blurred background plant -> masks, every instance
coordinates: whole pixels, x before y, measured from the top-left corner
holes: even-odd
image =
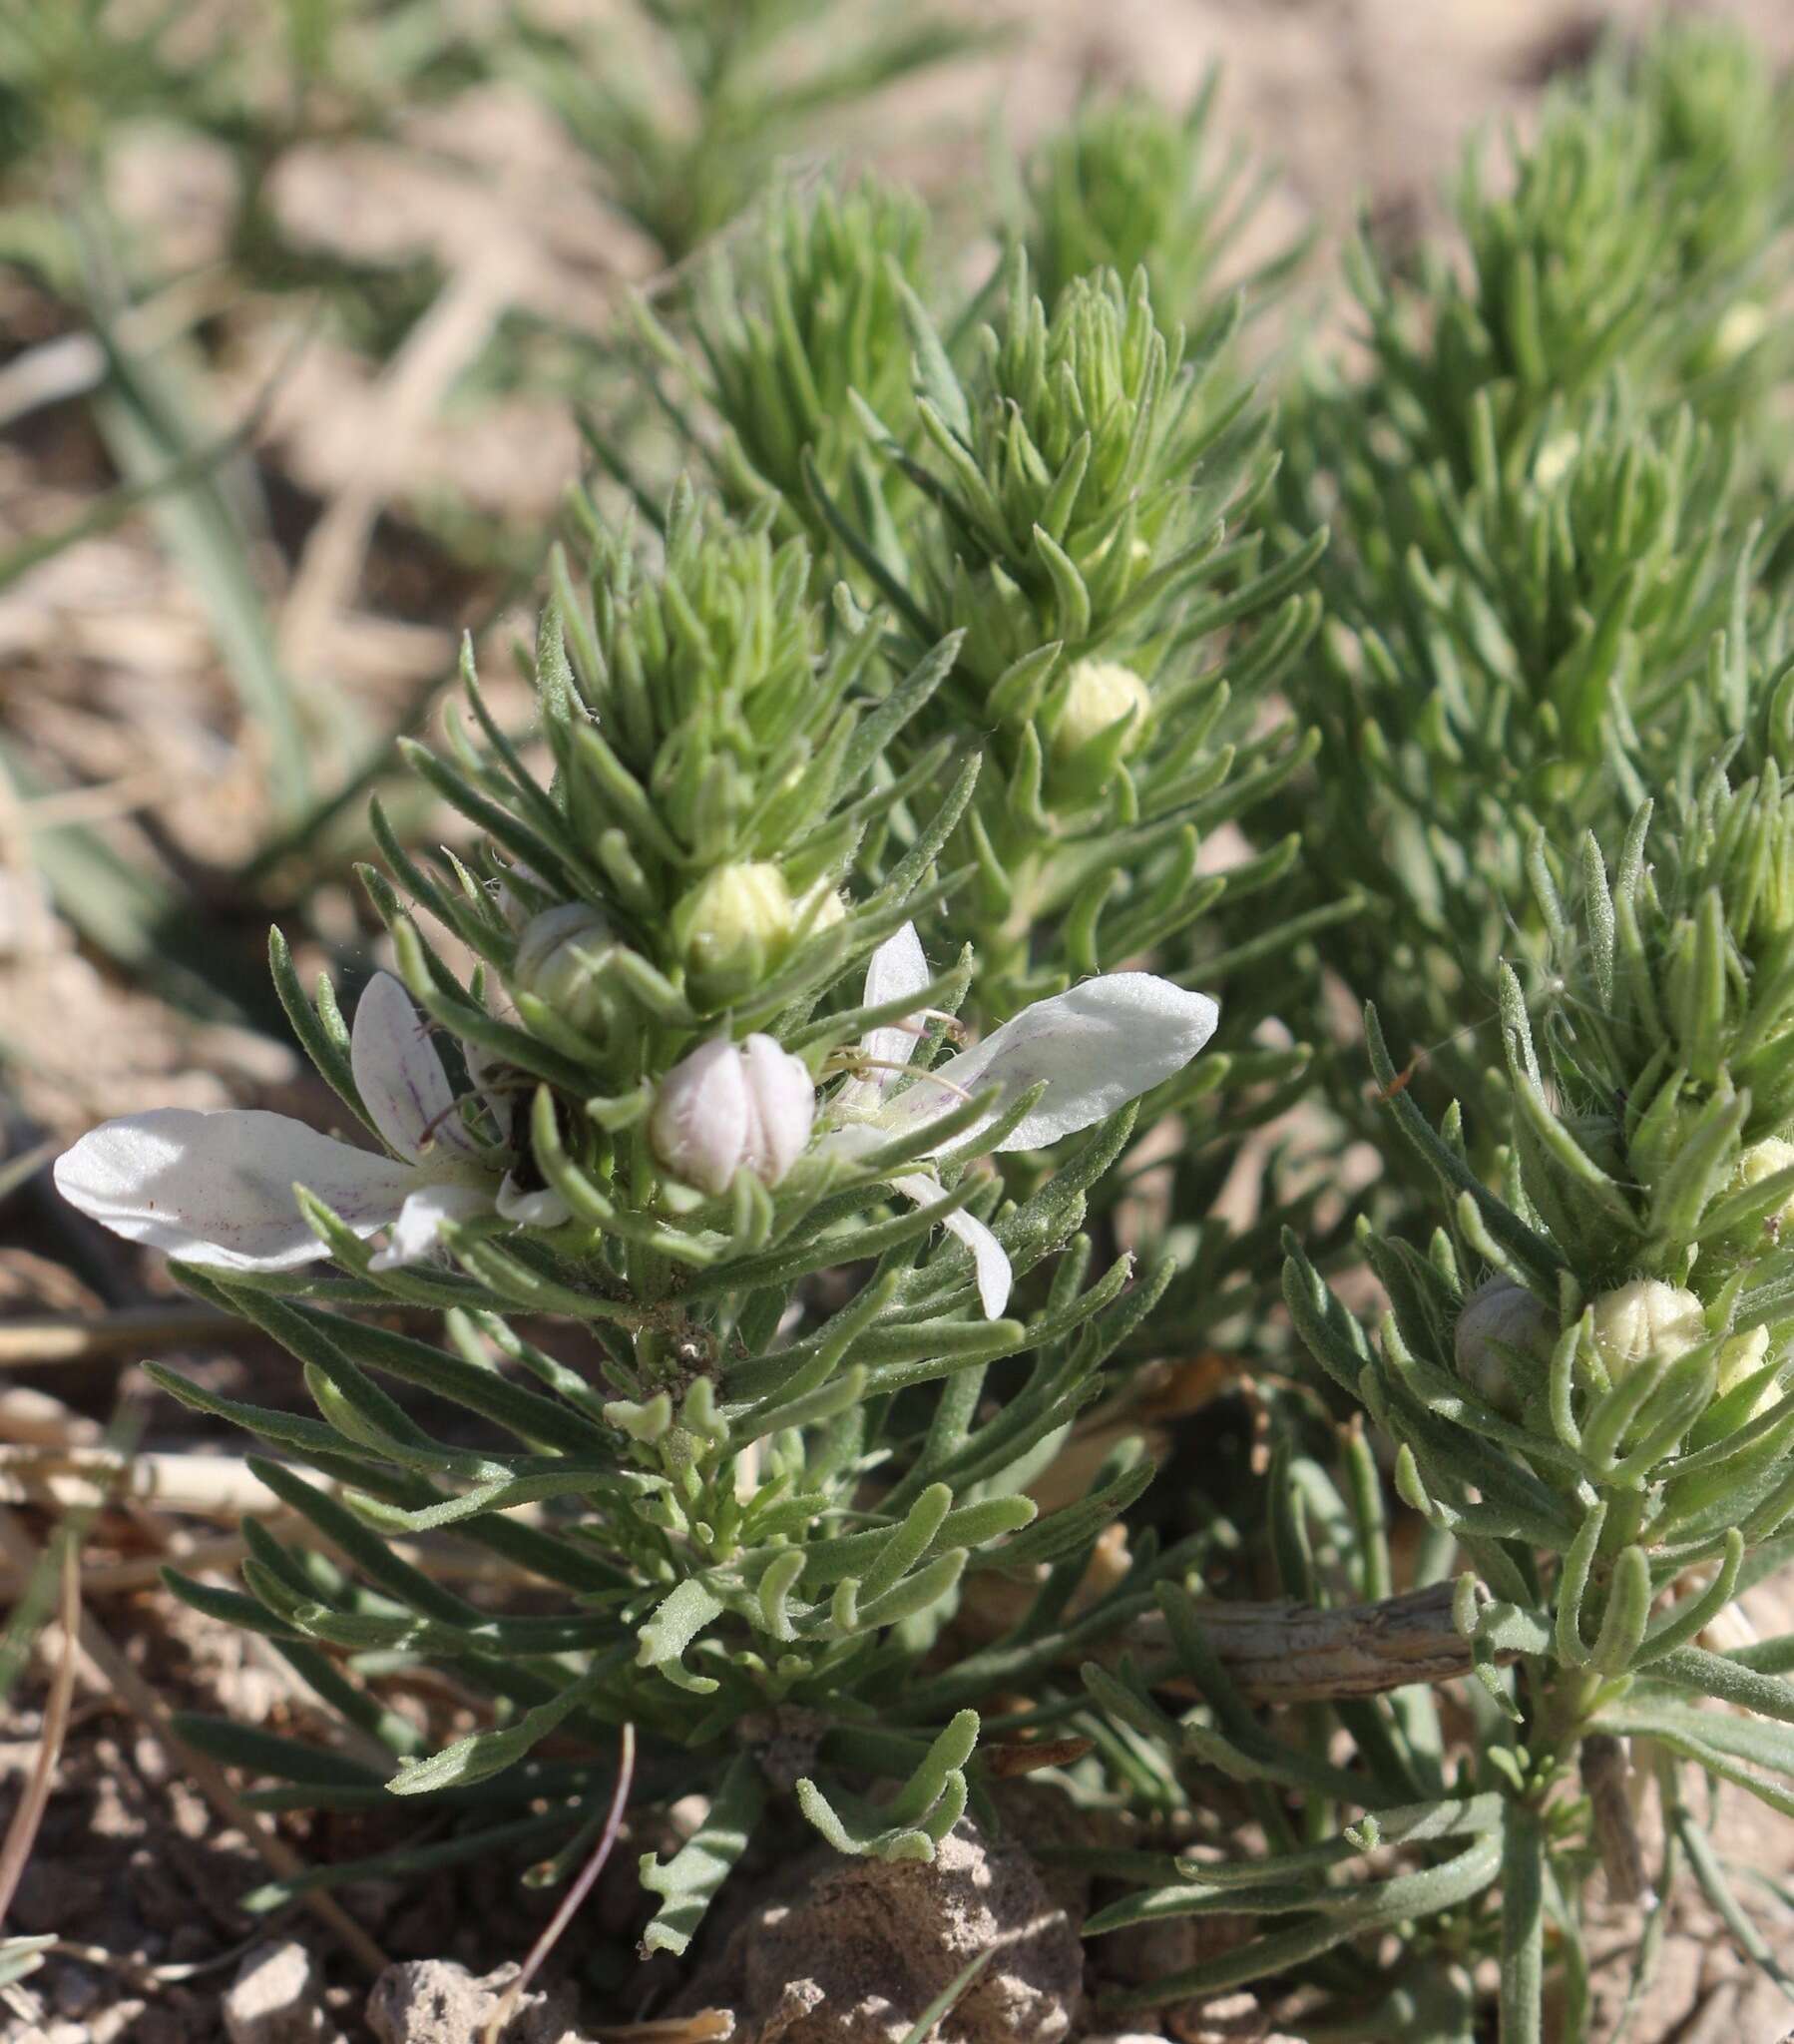
[[[857,969],[897,892],[918,887],[939,1004],[983,1034],[1092,973],[1143,965],[1222,998],[1215,1046],[1059,1166],[1026,1152],[953,1190],[1010,1248],[1017,1322],[984,1321],[971,1265],[862,1187],[896,1302],[795,1252],[808,1196],[755,1197],[717,1233],[766,1282],[720,1309],[725,1343],[907,1355],[931,1328],[961,1366],[792,1420],[814,1428],[798,1583],[704,1519],[743,1572],[704,1639],[732,1712],[761,1627],[796,1629],[839,1514],[871,1513],[844,1553],[933,1578],[865,1664],[802,1700],[829,1717],[828,1778],[806,1777],[836,1844],[904,1859],[962,1802],[1095,1885],[1091,1976],[1127,2019],[1251,1981],[1296,2035],[1471,2036],[1501,1973],[1511,2030],[1545,1983],[1576,2035],[1585,1896],[1627,1891],[1607,1742],[1639,1741],[1677,1862],[1761,1961],[1782,1863],[1724,1847],[1688,1779],[1782,1769],[1778,1643],[1736,1652],[1737,1601],[1779,1550],[1788,134],[1774,68],[1731,27],[1681,19],[1585,53],[1517,37],[1505,62],[1570,72],[1473,154],[1440,214],[1425,186],[1462,101],[1391,175],[1375,108],[1415,123],[1461,24],[1386,50],[1387,75],[1327,44],[1326,76],[1367,94],[1341,152],[1337,124],[1283,120],[1293,180],[1267,157],[1269,112],[1313,89],[1266,25],[1204,28],[1164,73],[966,11],[765,1],[529,9],[286,5],[254,34],[229,7],[14,9],[0,22],[0,633],[15,1357],[83,1366],[5,1401],[8,1566],[56,1500],[132,1492],[81,1569],[112,1625],[122,1583],[156,1638],[221,1636],[144,1593],[158,1565],[274,1645],[278,1700],[175,1675],[200,1710],[155,1723],[265,1859],[261,1913],[300,1904],[364,1962],[402,1919],[330,1914],[400,1876],[480,1964],[523,1950],[606,1830],[625,1716],[643,1719],[622,1881],[603,1886],[587,1983],[606,1997],[665,1994],[627,1955],[654,1853],[669,1953],[744,1854],[750,1888],[818,1728],[778,1723],[730,1759],[722,1710],[657,1669],[605,1671],[552,1728],[524,1649],[569,1665],[625,1625],[673,1643],[613,1577],[671,1582],[659,1497],[701,1512],[797,1478],[673,1386],[611,1383],[634,1401],[627,1471],[607,1468],[605,1540],[519,1523],[466,1486],[546,1477],[617,1433],[581,1377],[635,1366],[603,1328],[556,1319],[578,1258],[469,1220],[445,1265],[263,1290],[200,1279],[207,1314],[49,1206],[38,1167],[57,1140],[144,1105],[272,1105],[323,1124],[339,1111],[298,1070],[287,1019],[341,1031],[293,998],[320,970],[351,1014],[375,967],[397,967],[451,1036],[506,987],[538,1061],[524,1068],[573,1105],[532,1128],[525,1176],[556,1175],[633,1242],[601,1289],[709,1224],[636,1205],[629,1073],[583,1069],[594,1043],[663,1081],[712,1018],[769,972],[818,975],[753,1024],[817,1061],[856,1042]],[[546,589],[583,687],[618,654],[607,623],[684,561],[636,661],[657,706],[697,617],[790,718],[774,751],[702,792],[661,779],[620,696],[596,726],[613,758],[534,707],[561,670]],[[1440,1618],[1451,1680],[1289,1706],[1226,1657],[1229,1602],[1296,1598],[1342,1611],[1393,1595]],[[112,1354],[168,1350],[200,1416],[157,1402],[148,1455],[99,1457]],[[387,1772],[479,1734],[541,1747],[511,1775],[453,1783],[419,1828]],[[1767,1546],[1694,1553],[1676,1488],[1743,1471]],[[476,749],[404,771],[402,741],[429,733],[470,628],[486,718]],[[1598,1308],[1558,1407],[1508,1409],[1541,1330]],[[580,804],[581,865],[537,866],[540,798]],[[634,841],[643,823],[617,772],[689,806],[674,845]],[[1642,2003],[1668,1900],[1638,1930],[1640,1964],[1592,1997]],[[1341,264],[1325,233],[1364,181],[1383,204]],[[1021,144],[979,141],[980,93],[1008,77]],[[193,1533],[196,1499],[249,1514],[242,1538]],[[251,1469],[218,1414],[255,1421],[278,1456]],[[1401,1988],[1382,1999],[1377,1938],[1405,1929]],[[1374,1000],[1389,1051],[1367,1081],[1359,1005]],[[292,940],[269,994],[259,946],[271,914]]]
[[[1505,956],[1537,959],[1544,931],[1525,870],[1535,832],[1563,845],[1591,825],[1611,835],[1647,789],[1685,781],[1742,733],[1780,657],[1786,604],[1785,421],[1785,334],[1761,313],[1785,269],[1791,198],[1786,88],[1725,28],[1695,21],[1669,23],[1637,50],[1615,43],[1586,72],[1551,89],[1510,173],[1473,142],[1450,202],[1458,239],[1406,256],[1380,252],[1369,229],[1349,248],[1345,270],[1369,352],[1365,373],[1318,362],[1293,398],[1282,501],[1299,530],[1325,515],[1340,535],[1320,568],[1328,624],[1288,691],[1320,736],[1313,809],[1303,784],[1311,883],[1328,895],[1349,879],[1389,911],[1332,923],[1317,937],[1327,965],[1359,999],[1379,999],[1391,1043],[1423,1089],[1463,1102],[1468,1139],[1485,1162],[1505,1135],[1505,1087],[1490,1055],[1496,965]]]

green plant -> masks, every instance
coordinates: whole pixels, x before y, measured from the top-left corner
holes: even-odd
[[[1470,151],[1452,206],[1468,252],[1461,263],[1429,245],[1407,265],[1358,241],[1347,270],[1370,346],[1370,373],[1352,381],[1323,366],[1300,398],[1282,504],[1301,530],[1324,514],[1340,535],[1318,569],[1330,621],[1287,689],[1321,741],[1315,795],[1300,787],[1312,885],[1323,899],[1349,881],[1390,911],[1331,923],[1316,934],[1324,958],[1356,994],[1379,999],[1399,1063],[1417,1055],[1485,1145],[1505,1135],[1487,1053],[1498,961],[1537,950],[1545,935],[1523,869],[1532,832],[1569,843],[1584,828],[1616,831],[1644,793],[1686,775],[1748,726],[1743,646],[1771,643],[1783,629],[1785,521],[1762,487],[1778,343],[1746,315],[1779,233],[1786,163],[1761,77],[1743,91],[1738,153],[1716,144],[1713,109],[1750,60],[1736,36],[1706,27],[1664,30],[1629,64],[1616,52],[1548,98],[1537,139],[1518,151],[1511,191]],[[1358,1106],[1342,1087],[1337,1103],[1362,1127]]]
[[[1211,68],[1186,110],[1176,115],[1147,93],[1136,91],[1089,98],[1066,128],[1046,140],[1026,170],[1025,241],[1043,299],[1052,306],[1072,280],[1107,268],[1125,276],[1144,267],[1154,300],[1174,315],[1194,319],[1241,243],[1247,241],[1273,179],[1242,145],[1221,154],[1212,126],[1221,73]],[[1309,252],[1312,238],[1303,236],[1267,253],[1235,279],[1259,309],[1292,277]]]
[[[784,156],[815,143],[827,127],[896,82],[975,48],[990,36],[925,11],[892,6],[881,0],[841,10],[822,0],[749,0],[722,8],[700,0],[656,0],[625,27],[607,20],[600,37],[586,38],[534,21],[510,62],[591,156],[609,198],[651,238],[670,264],[682,260],[756,199]]]
[[[682,1952],[733,1865],[807,1825],[841,1852],[924,1859],[963,1814],[998,1821],[986,1730],[1067,1733],[1057,1787],[1132,1833],[1064,1854],[1108,1882],[1091,1936],[1187,1916],[1231,1919],[1211,1957],[1108,1998],[1114,2014],[1256,1983],[1299,2035],[1484,2037],[1494,1975],[1505,2039],[1588,2034],[1587,1894],[1645,1901],[1635,1999],[1684,1869],[1773,1972],[1696,1806],[1700,1774],[1794,1809],[1794,1643],[1701,1644],[1738,1591],[1791,1556],[1794,1323],[1794,720],[1774,407],[1786,363],[1770,290],[1788,191],[1782,99],[1735,37],[1681,24],[1552,94],[1509,191],[1472,161],[1455,201],[1465,259],[1353,252],[1369,364],[1310,376],[1281,420],[1242,373],[1253,329],[1213,287],[1241,202],[1210,166],[1208,93],[1180,120],[1133,99],[1090,103],[1024,174],[1018,244],[965,298],[921,201],[865,176],[837,191],[788,168],[743,219],[798,122],[946,50],[952,37],[887,20],[843,66],[782,69],[814,6],[740,9],[656,7],[643,35],[684,83],[676,115],[628,63],[590,74],[540,31],[524,63],[671,260],[587,435],[641,530],[579,493],[531,663],[538,713],[527,735],[502,725],[465,664],[474,729],[407,757],[463,825],[452,849],[420,854],[377,804],[370,889],[398,969],[367,981],[346,1024],[327,983],[308,1001],[276,937],[274,979],[296,1034],[380,1152],[270,1117],[148,1115],[95,1131],[58,1168],[68,1196],[297,1357],[317,1416],[246,1405],[161,1371],[172,1393],[269,1439],[263,1478],[348,1564],[252,1528],[241,1592],[172,1579],[202,1609],[264,1632],[358,1740],[319,1750],[199,1721],[189,1736],[263,1778],[262,1806],[425,1807],[437,1835],[306,1877],[322,1884],[526,1846],[566,1880],[609,1817],[619,1727],[639,1731],[638,1806],[698,1790],[708,1813],[682,1850],[645,1864],[650,1948]],[[1256,1691],[1229,1671],[1220,1583],[1369,1637],[1431,1612],[1427,1668]],[[1239,1468],[1174,1436],[1183,1371],[1238,1379]],[[381,1684],[429,1663],[477,1700],[478,1729],[454,1739],[389,1709]],[[463,1595],[426,1566],[444,1529],[485,1548],[505,1589]],[[1346,1077],[1339,985],[1371,998],[1372,1085]],[[1388,1303],[1368,1335],[1327,1278],[1356,1256]],[[1645,1864],[1627,1754],[1658,1792],[1666,1852]],[[988,1634],[970,1589],[1001,1573],[1027,1594]],[[1147,1488],[1144,1425],[1171,1427],[1174,1480]],[[395,1302],[443,1314],[440,1339],[368,1317]]]
[[[1297,1330],[1337,1392],[1365,1408],[1395,1452],[1395,1488],[1430,1529],[1422,1576],[1460,1556],[1454,1616],[1475,1668],[1476,1751],[1450,1760],[1428,1698],[1336,1707],[1357,1751],[1347,1772],[1299,1729],[1269,1741],[1220,1682],[1197,1602],[1161,1591],[1172,1642],[1206,1702],[1173,1725],[1134,1671],[1086,1671],[1098,1700],[1183,1758],[1252,1784],[1287,1786],[1362,1812],[1337,1838],[1273,1822],[1270,1851],[1250,1862],[1164,1858],[1127,1869],[1139,1889],[1101,1914],[1092,1929],[1251,1907],[1294,1919],[1120,2002],[1123,2009],[1293,1971],[1320,1996],[1303,2021],[1367,2034],[1464,2035],[1475,2011],[1467,1974],[1481,1956],[1500,1961],[1502,2038],[1542,2037],[1549,1990],[1563,2035],[1585,2035],[1588,2013],[1582,1897],[1597,1867],[1611,1893],[1663,1910],[1683,1860],[1754,1957],[1776,1969],[1730,1891],[1716,1847],[1695,1816],[1689,1776],[1728,1781],[1786,1811],[1794,1766],[1794,1639],[1714,1653],[1697,1642],[1736,1594],[1788,1560],[1794,1397],[1786,1390],[1793,1255],[1779,1240],[1794,1194],[1787,976],[1794,968],[1786,859],[1794,806],[1775,767],[1734,789],[1716,767],[1654,839],[1643,807],[1610,874],[1592,837],[1583,842],[1579,907],[1567,912],[1541,839],[1532,859],[1542,912],[1564,952],[1541,1050],[1517,978],[1505,972],[1501,1004],[1515,1142],[1498,1185],[1475,1175],[1455,1107],[1437,1131],[1404,1093],[1391,1094],[1385,1113],[1438,1179],[1446,1222],[1423,1251],[1366,1229],[1362,1245],[1391,1303],[1371,1344],[1291,1238],[1284,1291]],[[1320,1595],[1322,1545],[1345,1557],[1351,1592],[1388,1595],[1391,1571],[1363,1441],[1350,1441],[1355,1513],[1287,1456],[1275,1478],[1271,1538],[1286,1591]],[[1633,1740],[1663,1803],[1668,1854],[1652,1895],[1623,1781]],[[1390,1996],[1364,1939],[1403,1918],[1426,1919],[1430,1953]],[[1385,1088],[1397,1077],[1372,1010],[1372,1066]]]
[[[193,1290],[256,1322],[300,1360],[318,1418],[247,1406],[158,1369],[176,1397],[256,1429],[286,1455],[257,1469],[360,1573],[253,1531],[242,1595],[170,1576],[180,1595],[270,1636],[325,1703],[392,1753],[389,1784],[360,1761],[196,1726],[193,1735],[327,1803],[418,1795],[457,1821],[451,1857],[580,1831],[610,1792],[605,1764],[527,1763],[557,1727],[588,1744],[628,1721],[642,1729],[641,1784],[714,1788],[711,1825],[646,1883],[663,1897],[647,1946],[679,1950],[776,1788],[841,1851],[921,1858],[966,1809],[978,1681],[913,1683],[898,1727],[876,1700],[931,1652],[969,1569],[1080,1568],[1101,1531],[1150,1477],[1136,1441],[1119,1448],[1082,1500],[1038,1520],[1026,1487],[1169,1273],[1121,1255],[1093,1277],[1085,1196],[1127,1138],[1130,1100],[1180,1070],[1213,1029],[1213,1003],[1142,974],[1112,975],[1036,1007],[929,1071],[976,970],[971,954],[933,973],[913,928],[954,884],[935,864],[977,778],[969,761],[933,809],[878,782],[883,749],[940,684],[959,647],[950,637],[883,695],[870,686],[884,635],[876,618],[825,640],[802,543],[731,525],[684,492],[667,514],[665,567],[645,577],[626,542],[598,538],[584,588],[561,566],[537,650],[539,703],[554,778],[534,777],[466,680],[480,737],[413,764],[482,832],[478,850],[428,871],[373,819],[397,884],[368,872],[403,977],[375,976],[345,1027],[327,984],[308,1002],[276,937],[275,981],[305,1048],[385,1156],[267,1115],[157,1113],[97,1129],[58,1164],[64,1194],[122,1233],[175,1253]],[[448,1661],[487,1701],[488,1727],[439,1749],[335,1669],[324,1649]],[[391,1540],[451,1526],[567,1602],[542,1617],[480,1609],[392,1552]],[[1033,1196],[1011,1203],[978,1160],[1092,1132]],[[356,1308],[397,1299],[444,1310],[447,1347],[356,1318]],[[390,1382],[476,1416],[497,1439],[465,1447],[396,1400]],[[1006,1645],[1049,1659],[1066,1629],[1049,1600]],[[979,1416],[979,1388],[1000,1362],[1029,1357],[996,1417]],[[480,961],[464,979],[423,931],[424,909]],[[830,1295],[800,1281],[857,1267],[865,1281]],[[860,863],[869,825],[882,818],[882,879]],[[512,1321],[548,1314],[561,1334],[545,1348]],[[1011,1316],[1012,1290],[1055,1258],[1052,1274]]]

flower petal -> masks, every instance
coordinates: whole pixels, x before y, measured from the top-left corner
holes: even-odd
[[[1181,1069],[1210,1040],[1219,1014],[1215,1001],[1147,973],[1118,973],[1095,978],[1049,999],[1034,1003],[975,1047],[934,1070],[942,1085],[916,1084],[886,1107],[881,1118],[892,1129],[942,1117],[963,1097],[997,1082],[1002,1088],[997,1110],[1043,1080],[1047,1089],[1037,1105],[997,1148],[1009,1152],[1045,1146],[1103,1119]]]
[[[479,1159],[481,1151],[462,1123],[447,1074],[409,992],[395,976],[381,971],[371,978],[356,1004],[351,1034],[351,1065],[357,1088],[379,1133],[393,1151],[415,1165]]]
[[[520,1225],[550,1229],[562,1226],[571,1218],[571,1212],[562,1196],[551,1188],[527,1192],[518,1187],[514,1173],[507,1173],[498,1189],[494,1205],[503,1219]]]
[[[851,1117],[876,1114],[886,1094],[897,1082],[921,1038],[920,1022],[888,1024],[869,1030],[858,1047],[861,1055],[870,1062],[870,1070],[847,1080],[834,1096],[833,1108]],[[865,978],[862,1005],[875,1006],[920,993],[931,977],[914,924],[907,923],[873,952]]]
[[[879,1006],[909,995],[920,995],[931,976],[914,924],[909,922],[875,951],[869,963],[862,1005]],[[920,1038],[915,1028],[893,1023],[869,1031],[861,1046],[865,1055],[884,1064],[905,1065],[911,1057]],[[892,1071],[877,1069],[870,1075],[874,1084],[887,1087],[898,1076]]]
[[[413,1167],[337,1142],[290,1118],[258,1110],[208,1112],[165,1109],[106,1123],[81,1139],[55,1166],[55,1181],[66,1200],[117,1234],[196,1263],[224,1269],[280,1270],[325,1257],[328,1252],[300,1217],[291,1189],[303,1183],[364,1237],[392,1221],[417,1177]]]
[[[1013,1279],[1012,1264],[995,1235],[984,1222],[960,1209],[941,1216],[941,1226],[971,1251],[980,1298],[987,1320],[1001,1317],[1008,1302]],[[921,1174],[906,1174],[891,1181],[894,1190],[925,1209],[938,1202],[942,1190],[935,1181]]]
[[[483,1099],[497,1131],[499,1144],[508,1146],[513,1138],[517,1103],[514,1079],[511,1087],[501,1083],[507,1068],[502,1060],[478,1045],[463,1040],[462,1049],[470,1080]]]
[[[442,1223],[472,1218],[493,1210],[494,1188],[463,1182],[418,1183],[413,1173],[413,1187],[393,1222],[388,1242],[372,1259],[371,1268],[379,1272],[417,1263],[432,1254],[439,1245]]]
[[[749,1109],[744,1161],[767,1188],[779,1185],[810,1143],[816,1107],[814,1080],[801,1059],[783,1049],[774,1038],[754,1032],[739,1045]]]

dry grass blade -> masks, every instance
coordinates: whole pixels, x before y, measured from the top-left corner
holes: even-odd
[[[327,626],[350,606],[378,514],[402,479],[418,433],[441,405],[458,376],[484,349],[508,304],[514,285],[503,256],[460,270],[413,328],[387,367],[381,383],[381,433],[366,446],[360,467],[333,499],[308,538],[279,619],[278,636],[282,657],[293,672],[305,672],[315,663]]]
[[[616,1844],[633,1784],[636,1740],[632,1722],[621,1727],[618,1777],[600,1835],[589,1859],[531,1949],[518,1974],[501,1997],[486,2025],[482,2044],[499,2044],[511,2015],[530,1982],[590,1892]]]
[[[29,1777],[0,1849],[0,1923],[9,1912],[43,1818],[70,1718],[76,1674],[81,1617],[79,1546],[71,1531],[64,1529],[58,1541],[60,1652],[45,1709],[37,1751]]]
[[[222,1767],[181,1740],[161,1699],[89,1612],[81,1614],[78,1629],[80,1656],[88,1661],[102,1686],[111,1690],[136,1717],[218,1812],[242,1833],[270,1869],[282,1880],[299,1878],[306,1868],[296,1852],[235,1794]],[[306,1891],[303,1901],[365,1969],[376,1974],[388,1964],[387,1955],[326,1891]],[[20,1570],[33,1570],[40,1564],[40,1551],[12,1512],[0,1508],[0,1549]]]
[[[167,1509],[227,1520],[279,1511],[280,1501],[235,1457],[157,1451],[124,1452],[111,1448],[0,1446],[0,1502],[48,1502],[70,1508],[88,1508],[114,1501],[154,1502]]]
[[[52,1314],[12,1320],[0,1326],[0,1366],[23,1367],[82,1362],[203,1340],[214,1341],[233,1333],[246,1339],[245,1323],[231,1321],[212,1308],[177,1304],[120,1310],[97,1316],[85,1314]],[[46,1146],[43,1154],[50,1154],[54,1146]]]
[[[687,2016],[657,2019],[604,2027],[601,2044],[726,2044],[736,2034],[733,2012],[710,2007]]]
[[[271,797],[283,819],[301,812],[311,797],[309,733],[295,690],[281,666],[255,556],[241,527],[242,507],[230,486],[229,463],[222,459],[203,464],[178,487],[158,490],[150,508],[164,545],[209,616],[215,642],[248,720],[257,733]],[[148,353],[128,354],[119,346],[116,322],[98,329],[112,361],[107,391],[93,403],[94,420],[119,468],[134,482],[181,470],[202,440],[188,416],[181,362]],[[316,699],[326,692],[316,681],[308,693]],[[259,402],[250,413],[251,427],[263,408]]]
[[[104,1429],[93,1418],[75,1413],[61,1400],[45,1392],[24,1386],[0,1387],[0,1441],[42,1448],[95,1448],[104,1440]]]

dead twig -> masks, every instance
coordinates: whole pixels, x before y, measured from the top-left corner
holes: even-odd
[[[306,541],[278,623],[282,658],[297,673],[316,660],[326,625],[349,608],[378,515],[395,488],[418,432],[439,408],[455,380],[485,346],[516,291],[511,262],[503,257],[463,267],[449,282],[389,361],[380,383],[381,431],[368,439],[359,467],[332,499]]]
[[[101,1446],[60,1448],[16,1445],[0,1447],[0,1503],[43,1502],[80,1510],[114,1502],[149,1501],[169,1510],[227,1520],[281,1511],[281,1501],[252,1475],[242,1458],[161,1451],[122,1451]]]
[[[78,1544],[71,1530],[64,1528],[58,1543],[60,1652],[44,1712],[41,1732],[31,1772],[0,1850],[0,1923],[9,1913],[49,1800],[53,1779],[69,1723],[76,1673],[81,1612]]]
[[[482,2044],[498,2044],[511,2015],[530,1982],[590,1892],[616,1845],[633,1783],[636,1741],[634,1724],[626,1722],[621,1728],[618,1776],[601,1832],[593,1851],[550,1920],[536,1940],[517,1975],[500,1998],[487,2023]]]
[[[1469,1676],[1473,1668],[1472,1643],[1458,1632],[1453,1621],[1454,1584],[1447,1581],[1377,1602],[1328,1609],[1290,1602],[1244,1603],[1205,1601],[1198,1606],[1201,1625],[1226,1672],[1249,1701],[1279,1705],[1375,1696],[1417,1683],[1438,1684]],[[1138,1653],[1165,1654],[1170,1644],[1162,1618],[1149,1613],[1128,1630],[1125,1643]]]
[[[123,1309],[102,1314],[62,1313],[0,1321],[0,1366],[16,1368],[82,1362],[202,1341],[212,1344],[258,1337],[258,1330],[208,1307],[180,1303]]]

